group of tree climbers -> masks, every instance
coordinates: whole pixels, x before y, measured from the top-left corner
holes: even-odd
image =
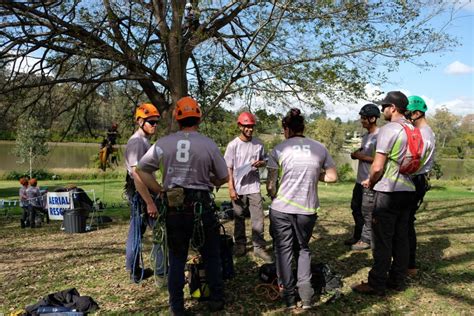
[[[241,134],[229,143],[223,157],[214,141],[198,133],[202,112],[196,100],[190,97],[178,99],[173,116],[179,127],[179,131],[159,139],[151,146],[148,138],[154,134],[160,114],[152,104],[142,104],[136,111],[137,132],[128,141],[126,153],[127,181],[133,199],[131,226],[127,248],[127,266],[135,283],[146,275],[137,260],[139,254],[130,247],[132,231],[153,221],[163,224],[167,262],[163,262],[163,251],[156,255],[161,267],[169,268],[167,279],[171,315],[181,315],[185,313],[183,289],[185,283],[184,270],[190,244],[202,255],[210,291],[208,305],[211,312],[225,309],[224,289],[220,266],[218,221],[211,202],[213,189],[227,183],[235,214],[234,236],[236,241],[235,256],[245,256],[247,251],[243,212],[248,209],[251,218],[253,254],[266,262],[275,261],[282,300],[288,308],[296,308],[296,297],[301,299],[301,309],[312,309],[314,291],[311,285],[311,251],[309,243],[320,206],[317,191],[318,181],[333,182],[338,180],[335,163],[325,146],[317,141],[304,136],[305,118],[298,108],[291,109],[281,122],[285,139],[266,154],[260,141],[252,136],[257,120],[250,112],[241,113],[236,121]],[[360,149],[350,155],[360,161],[351,204],[355,223],[354,236],[346,242],[354,250],[373,249],[373,264],[366,282],[352,286],[353,291],[366,294],[385,295],[387,289],[402,291],[406,287],[405,278],[417,274],[415,255],[416,251],[415,214],[428,188],[427,175],[432,166],[435,146],[434,135],[425,118],[426,104],[422,98],[415,96],[407,97],[399,91],[391,91],[378,103],[383,109],[374,104],[366,104],[359,112],[361,123],[368,133],[363,136]],[[272,238],[273,254],[266,248],[259,170],[264,167],[268,168],[267,193],[271,199],[270,212],[270,234]],[[388,123],[380,128],[375,124],[381,113]],[[162,179],[156,179],[154,173],[161,170]],[[292,261],[296,262],[297,274],[293,274]]]

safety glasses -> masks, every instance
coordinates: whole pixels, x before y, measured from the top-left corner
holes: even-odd
[[[393,106],[393,104],[382,104],[382,113],[385,109],[385,108]]]
[[[158,120],[146,120],[146,123],[150,124],[151,126],[155,126],[158,122]]]

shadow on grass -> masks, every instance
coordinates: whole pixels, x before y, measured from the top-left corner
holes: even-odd
[[[460,272],[450,272],[444,271],[452,266],[474,262],[474,252],[470,251],[453,257],[446,258],[443,251],[451,246],[450,240],[446,237],[441,237],[437,238],[431,238],[428,243],[419,243],[417,256],[420,258],[419,263],[421,276],[413,281],[418,281],[419,285],[426,288],[430,288],[437,293],[448,298],[456,300],[463,303],[467,303],[472,306],[474,302],[473,298],[463,294],[457,293],[448,287],[464,283],[467,284],[473,284],[474,280],[474,275],[472,271]],[[437,235],[439,232],[432,232],[433,235]]]
[[[439,221],[445,219],[453,217],[458,217],[462,215],[469,214],[473,213],[474,202],[468,201],[464,201],[464,202],[456,204],[449,205],[432,208],[425,207],[417,211],[417,215],[429,212],[430,213],[434,213],[437,215],[415,221],[417,225],[421,225]],[[457,210],[461,208],[464,210]]]

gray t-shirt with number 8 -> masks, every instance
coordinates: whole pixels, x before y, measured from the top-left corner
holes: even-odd
[[[148,172],[153,172],[161,168],[163,176],[162,182],[165,189],[169,189],[175,187],[204,190],[212,190],[213,186],[209,178],[213,175],[218,179],[222,179],[226,177],[228,173],[225,161],[215,142],[197,132],[185,132],[179,131],[159,139],[140,160],[138,164],[138,169]]]

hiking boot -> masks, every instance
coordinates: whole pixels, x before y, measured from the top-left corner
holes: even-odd
[[[344,244],[350,246],[358,242],[358,240],[352,237],[344,241]]]
[[[179,311],[173,311],[171,307],[169,309],[169,314],[172,316],[182,316],[195,315],[189,311],[185,309],[184,310],[177,312]]]
[[[234,254],[236,257],[240,257],[245,256],[246,252],[246,245],[244,244],[236,244],[234,250]]]
[[[267,263],[271,263],[273,262],[273,258],[262,248],[254,248],[254,252],[253,250],[254,256],[255,256],[261,259]]]
[[[407,276],[411,278],[417,277],[416,276],[418,272],[418,269],[416,268],[409,268],[407,271]]]
[[[308,310],[312,308],[312,303],[310,302],[302,302],[302,309],[304,310]]]
[[[296,298],[293,296],[288,296],[290,297],[285,297],[284,300],[285,304],[287,309],[292,309],[296,308]]]
[[[407,287],[405,283],[403,282],[399,283],[389,279],[386,283],[386,287],[392,290],[399,292],[405,291]]]
[[[355,284],[351,286],[351,289],[355,292],[368,295],[374,295],[383,296],[385,295],[385,291],[381,290],[377,290],[372,287],[367,283],[366,282],[362,282],[359,284]]]
[[[359,241],[351,246],[351,249],[357,251],[369,249],[371,248],[371,245],[367,243],[360,240]]]
[[[220,311],[224,309],[225,304],[224,300],[218,300],[216,301],[212,300],[208,302],[208,305],[209,311],[213,313],[214,312]]]
[[[142,274],[142,269],[140,268],[138,269],[136,269],[135,272],[130,273],[130,279],[132,282],[137,284],[141,281],[153,276],[154,273],[152,269],[148,268],[146,268],[143,272],[143,277]]]

